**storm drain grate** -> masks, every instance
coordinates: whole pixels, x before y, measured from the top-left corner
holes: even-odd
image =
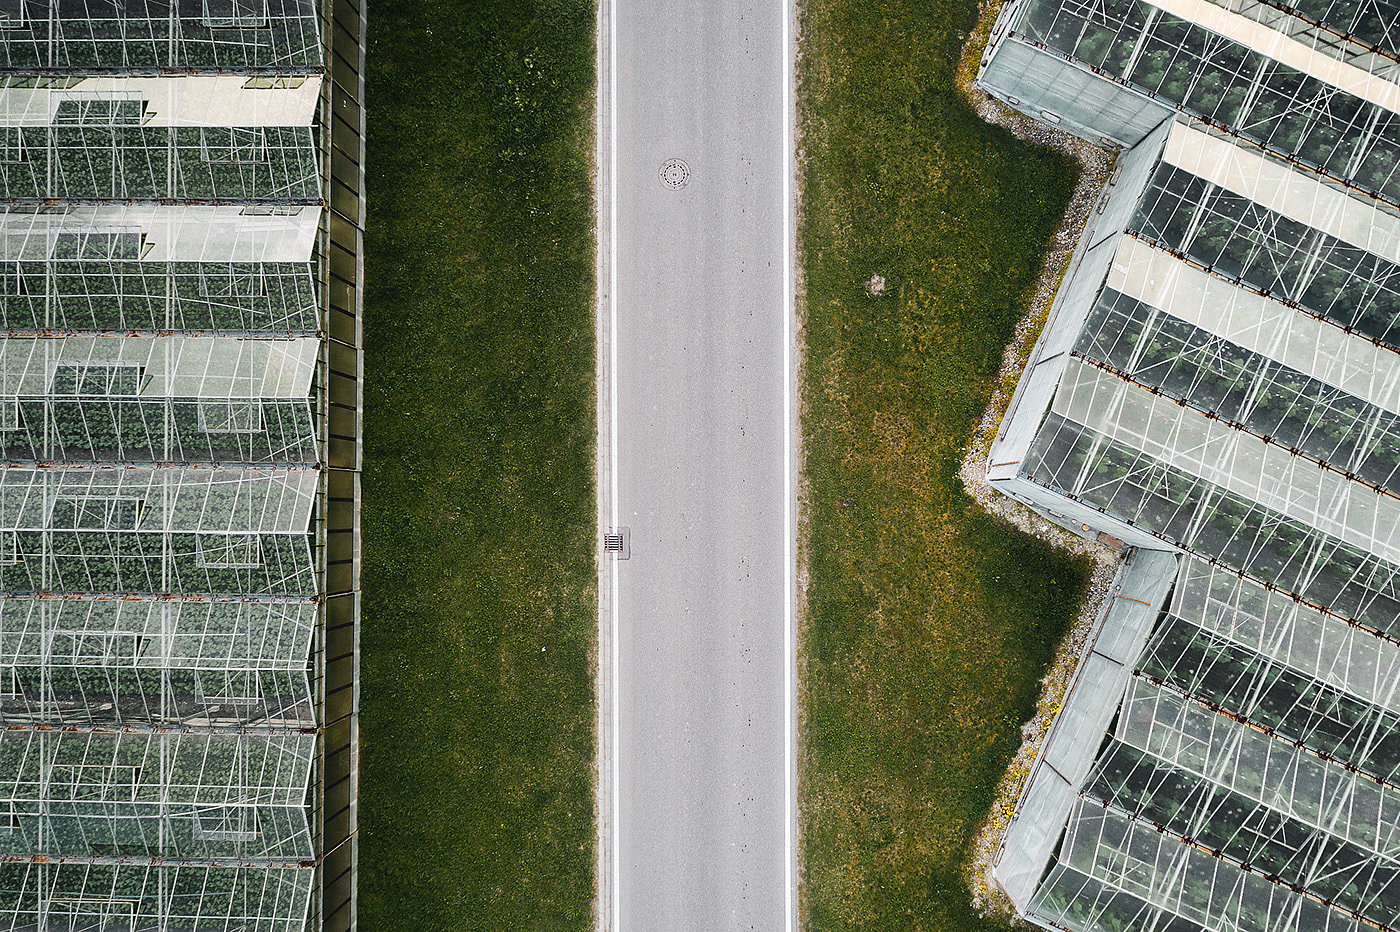
[[[623,527],[608,530],[603,536],[605,554],[624,560],[630,558],[630,528]]]
[[[662,163],[660,170],[660,179],[666,185],[674,189],[679,189],[685,187],[690,179],[691,172],[688,166],[683,160],[676,158],[671,158]]]

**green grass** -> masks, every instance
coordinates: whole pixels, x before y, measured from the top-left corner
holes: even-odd
[[[594,439],[592,128],[595,8],[589,0],[406,0],[376,6],[370,19],[365,422],[360,925],[375,932],[587,928],[591,920],[595,857],[593,807],[596,613]]]
[[[801,757],[805,913],[810,929],[916,929],[951,932],[1004,928],[973,913],[966,884],[970,838],[989,809],[995,786],[1019,743],[1019,725],[1029,717],[1046,667],[1082,596],[1087,567],[997,523],[963,493],[955,472],[1076,176],[1072,164],[981,122],[955,91],[954,74],[964,35],[974,27],[978,7],[970,0],[806,0],[801,97],[805,179],[801,239],[806,285],[804,404],[805,479],[809,496],[803,544],[811,585],[802,646],[804,744]],[[890,281],[887,294],[870,298],[863,284],[878,272]]]

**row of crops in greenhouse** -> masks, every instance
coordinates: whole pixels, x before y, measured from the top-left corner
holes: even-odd
[[[333,8],[306,0],[23,0],[0,4],[0,460],[0,761],[0,932],[309,932],[319,909],[321,726],[327,423],[325,317],[328,281],[329,23]]]
[[[1394,929],[1400,912],[1400,205],[1400,12],[1387,0],[1241,0],[1156,6],[1136,0],[1031,0],[1006,8],[984,62],[983,85],[1009,105],[1099,143],[1121,138],[1127,143],[996,442],[987,467],[993,484],[1075,533],[1125,549],[1115,601],[1107,606],[1021,800],[994,873],[1021,913],[1050,928],[1079,932],[1353,932]],[[1077,108],[1068,90],[1110,104]]]

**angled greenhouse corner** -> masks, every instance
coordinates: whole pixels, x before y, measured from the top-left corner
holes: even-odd
[[[988,477],[994,486],[1076,533],[1122,540],[1126,557],[1063,706],[1024,790],[992,873],[1022,915],[1051,930],[1267,931],[1400,929],[1400,256],[1400,7],[1378,0],[1342,4],[1309,0],[1011,1],[995,25],[978,80],[983,89],[1026,114],[1122,152],[991,449]]]
[[[294,932],[354,929],[358,564],[363,9],[349,0],[203,0],[175,5],[79,0],[2,0],[0,7],[0,525],[0,930]]]

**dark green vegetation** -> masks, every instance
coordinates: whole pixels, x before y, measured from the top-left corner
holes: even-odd
[[[373,115],[369,161],[368,297],[365,315],[364,591],[360,921],[374,932],[489,929],[583,929],[590,921],[595,855],[593,814],[595,593],[592,140],[595,11],[589,0],[409,0],[378,5],[370,21],[368,106]]]
[[[888,0],[877,7],[860,0],[807,0],[801,94],[805,179],[802,237],[806,280],[805,475],[809,497],[805,543],[811,595],[801,658],[804,666],[802,781],[806,914],[811,929],[923,929],[942,932],[999,928],[972,913],[965,881],[969,844],[1029,717],[1052,651],[1076,610],[1088,568],[1006,528],[981,511],[959,487],[957,468],[1076,175],[1072,164],[981,122],[956,92],[953,77],[964,35],[974,27],[978,5],[970,0]],[[864,286],[874,273],[889,280],[886,294],[870,298]]]

